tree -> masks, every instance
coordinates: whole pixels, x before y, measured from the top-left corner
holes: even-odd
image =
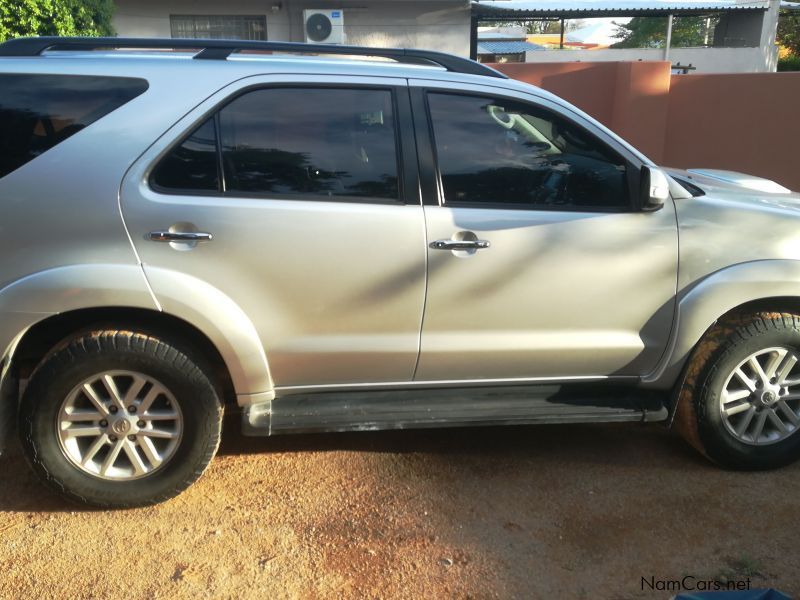
[[[0,0],[0,41],[16,37],[33,35],[90,36],[113,35],[114,31],[111,22],[114,7],[113,0]]]
[[[791,54],[796,57],[800,57],[800,11],[794,10],[783,10],[780,14],[777,32],[777,40],[780,45],[788,49]]]
[[[622,40],[612,45],[613,48],[663,48],[666,42],[667,17],[634,17],[626,24],[618,24],[619,29],[617,35]],[[708,45],[709,41],[713,39],[713,30],[718,22],[718,17],[675,16],[673,20],[671,47],[691,47]]]

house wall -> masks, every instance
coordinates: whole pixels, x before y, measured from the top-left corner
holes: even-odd
[[[142,37],[170,37],[170,14],[265,15],[267,23],[267,39],[275,41],[304,41],[303,10],[307,8],[343,9],[347,43],[356,45],[427,48],[468,56],[469,49],[470,8],[467,0],[431,1],[403,0],[378,0],[329,2],[294,0],[232,0],[223,4],[217,0],[116,0],[117,9],[114,18],[114,25],[119,36]],[[280,6],[279,10],[272,11],[273,5]]]
[[[796,99],[800,97],[800,73],[702,74],[670,76],[670,62],[656,62],[501,64],[491,65],[510,76],[553,92],[590,114],[638,148],[657,163],[678,168],[700,167],[729,169],[772,179],[793,190],[800,191],[800,171],[797,167],[797,141],[800,137],[800,120],[796,115]]]

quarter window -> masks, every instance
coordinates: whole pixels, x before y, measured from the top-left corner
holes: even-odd
[[[144,92],[149,87],[145,80],[133,78],[63,75],[1,74],[0,79],[0,178],[4,177],[80,131]]]
[[[613,209],[629,206],[625,161],[598,140],[572,123],[544,109],[526,104],[482,97],[431,93],[428,98],[435,139],[436,152],[446,204],[475,204],[508,205],[536,208]]]
[[[157,187],[171,189],[184,190],[219,191],[220,185],[216,129],[213,116],[195,130],[185,141],[176,148],[160,163],[154,172],[152,181]]]

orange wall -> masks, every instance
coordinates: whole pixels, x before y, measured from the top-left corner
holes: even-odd
[[[800,191],[800,73],[760,73],[675,76],[669,94],[668,133],[666,137],[664,163],[676,166],[701,166],[737,170],[775,180],[793,190]]]
[[[559,95],[593,116],[660,164],[682,168],[693,167],[725,168],[773,179],[792,189],[800,190],[800,73],[720,74],[670,76],[669,62],[575,62],[571,63],[525,63],[492,65],[512,77],[536,85]]]

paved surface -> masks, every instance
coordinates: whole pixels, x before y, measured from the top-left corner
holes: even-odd
[[[642,590],[642,577],[655,580],[733,578],[800,596],[800,464],[772,473],[744,474],[718,470],[658,426],[555,426],[266,438],[240,438],[235,422],[229,422],[221,452],[204,478],[181,497],[161,506],[133,511],[97,512],[68,505],[46,491],[31,476],[17,448],[0,466],[0,598],[90,597],[367,598],[521,597],[534,598],[668,598],[675,592]]]

